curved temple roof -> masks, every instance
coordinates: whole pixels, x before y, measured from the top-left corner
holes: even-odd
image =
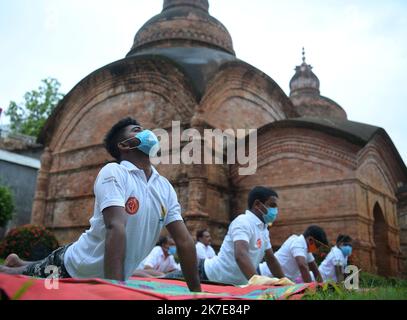
[[[234,51],[231,37],[224,25],[208,13],[209,5],[207,0],[164,0],[163,9],[161,13],[155,16],[145,23],[137,33],[134,39],[134,43],[128,56],[147,48],[172,47],[204,47],[213,48],[234,55]]]

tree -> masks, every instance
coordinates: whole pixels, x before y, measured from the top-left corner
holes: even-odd
[[[48,78],[42,80],[38,90],[34,90],[25,93],[24,98],[25,102],[18,104],[12,100],[5,114],[10,117],[10,123],[12,131],[14,132],[28,135],[38,137],[40,132],[48,118],[64,95],[59,92],[60,84],[55,78]]]
[[[14,202],[11,190],[8,187],[0,185],[0,227],[5,227],[8,221],[12,219],[14,210]]]

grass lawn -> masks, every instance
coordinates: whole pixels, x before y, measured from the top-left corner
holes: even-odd
[[[305,300],[407,300],[407,280],[392,278],[386,278],[371,274],[361,272],[360,278],[359,289],[357,290],[348,290],[342,285],[332,285],[321,288],[315,293],[306,293],[303,298]]]
[[[4,259],[1,259],[0,257],[0,265],[3,264],[4,264]]]

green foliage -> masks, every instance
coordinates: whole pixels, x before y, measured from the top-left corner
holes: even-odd
[[[402,279],[391,277],[388,278],[373,274],[372,274],[365,272],[361,272],[360,275],[360,285],[362,288],[383,287],[405,287],[407,290],[407,281],[406,279]]]
[[[377,288],[371,288],[361,289],[357,291],[349,291],[344,288],[341,294],[340,294],[331,290],[327,291],[319,291],[314,294],[308,294],[303,297],[303,299],[308,300],[407,300],[407,288],[399,287],[379,287]]]
[[[28,260],[38,260],[45,257],[54,250],[58,248],[58,242],[52,232],[41,226],[33,225],[25,225],[10,230],[4,239],[0,244],[0,257],[4,259],[11,253],[15,253],[20,256],[20,258]]]
[[[386,278],[376,275],[364,272],[360,272],[360,290],[348,290],[341,284],[331,282],[329,283],[325,283],[320,287],[318,288],[317,292],[307,291],[303,298],[305,300],[407,300],[407,280],[394,278]]]
[[[0,186],[0,227],[5,227],[8,221],[12,219],[13,214],[14,210],[14,206],[13,197],[11,191],[8,187],[4,186]]]
[[[11,101],[5,114],[10,117],[11,128],[14,132],[32,136],[38,136],[46,121],[64,95],[58,92],[60,84],[56,79],[52,78],[42,79],[40,88],[25,93],[24,98],[24,102],[19,104],[13,101]]]

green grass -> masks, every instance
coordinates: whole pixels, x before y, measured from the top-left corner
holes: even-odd
[[[359,286],[359,290],[347,290],[342,284],[330,284],[318,289],[316,293],[308,292],[303,297],[304,300],[407,300],[407,280],[392,278],[386,278],[371,274],[361,272]]]
[[[2,263],[3,265],[5,260],[4,259],[0,258],[0,266]]]

